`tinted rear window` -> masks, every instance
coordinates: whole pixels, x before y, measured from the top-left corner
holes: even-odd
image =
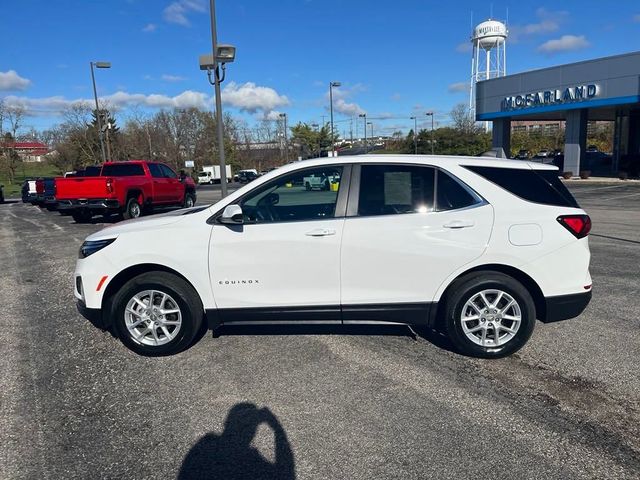
[[[468,169],[478,174],[524,200],[536,203],[559,206],[580,208],[577,202],[559,178],[555,170],[539,170],[476,166],[464,166]]]
[[[95,166],[88,166],[80,176],[98,176],[100,175],[101,167]]]
[[[117,164],[105,165],[102,170],[102,176],[144,176],[144,170],[141,164],[133,164],[123,163],[121,164]]]

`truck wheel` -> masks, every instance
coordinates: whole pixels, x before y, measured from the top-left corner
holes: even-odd
[[[306,182],[305,184],[305,188],[308,192],[309,191],[311,190],[311,186],[309,182]]]
[[[139,354],[147,356],[158,356],[175,354],[189,347],[201,326],[204,314],[201,300],[191,285],[181,278],[166,272],[150,272],[139,275],[130,280],[116,293],[111,302],[114,325],[120,339],[126,347]]]
[[[92,215],[90,211],[85,209],[81,210],[75,211],[71,214],[73,218],[76,223],[86,223],[90,221],[92,217]]]
[[[126,219],[134,219],[140,217],[142,213],[142,208],[137,198],[131,197],[128,201],[124,212],[123,213],[123,217]]]
[[[195,204],[195,199],[192,193],[187,193],[186,195],[185,193],[184,204],[184,208],[190,208],[194,206]]]
[[[509,355],[523,347],[533,332],[536,316],[534,301],[525,287],[512,277],[496,272],[482,272],[458,279],[450,288],[450,293],[444,301],[445,326],[449,337],[460,353],[481,358],[497,358]]]

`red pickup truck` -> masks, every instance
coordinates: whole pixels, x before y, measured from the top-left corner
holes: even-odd
[[[171,206],[190,207],[195,204],[196,198],[195,184],[190,177],[181,178],[169,167],[163,163],[147,161],[105,162],[98,176],[88,176],[65,178],[56,178],[56,198],[58,202],[58,209],[62,211],[70,211],[77,223],[88,221],[95,215],[102,214],[121,213],[125,219],[136,218],[152,208],[158,206],[166,207]]]

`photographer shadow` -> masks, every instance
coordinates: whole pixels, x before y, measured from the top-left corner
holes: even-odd
[[[295,479],[294,457],[285,432],[278,420],[268,408],[259,409],[252,403],[238,403],[230,410],[225,421],[224,430],[221,434],[210,433],[202,437],[190,450],[184,459],[178,475],[178,480],[207,479],[223,479],[227,480],[252,479],[279,479],[286,480]],[[251,444],[261,423],[266,425],[274,432],[275,462],[270,462]]]

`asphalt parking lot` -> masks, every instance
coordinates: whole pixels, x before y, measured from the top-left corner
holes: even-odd
[[[158,478],[438,479],[487,478],[547,479],[640,478],[640,181],[612,184],[571,182],[569,186],[594,221],[591,239],[594,298],[585,313],[577,319],[550,325],[537,324],[530,343],[514,356],[496,361],[470,359],[451,352],[445,340],[432,334],[415,338],[406,327],[382,327],[293,329],[247,327],[224,331],[218,339],[207,335],[190,349],[174,357],[146,358],[134,355],[108,334],[100,332],[76,312],[72,290],[72,276],[78,248],[85,236],[103,227],[102,223],[76,225],[71,218],[17,202],[0,205],[0,326],[3,332],[0,360],[0,478]],[[218,187],[200,188],[199,203],[211,202],[219,196]]]

